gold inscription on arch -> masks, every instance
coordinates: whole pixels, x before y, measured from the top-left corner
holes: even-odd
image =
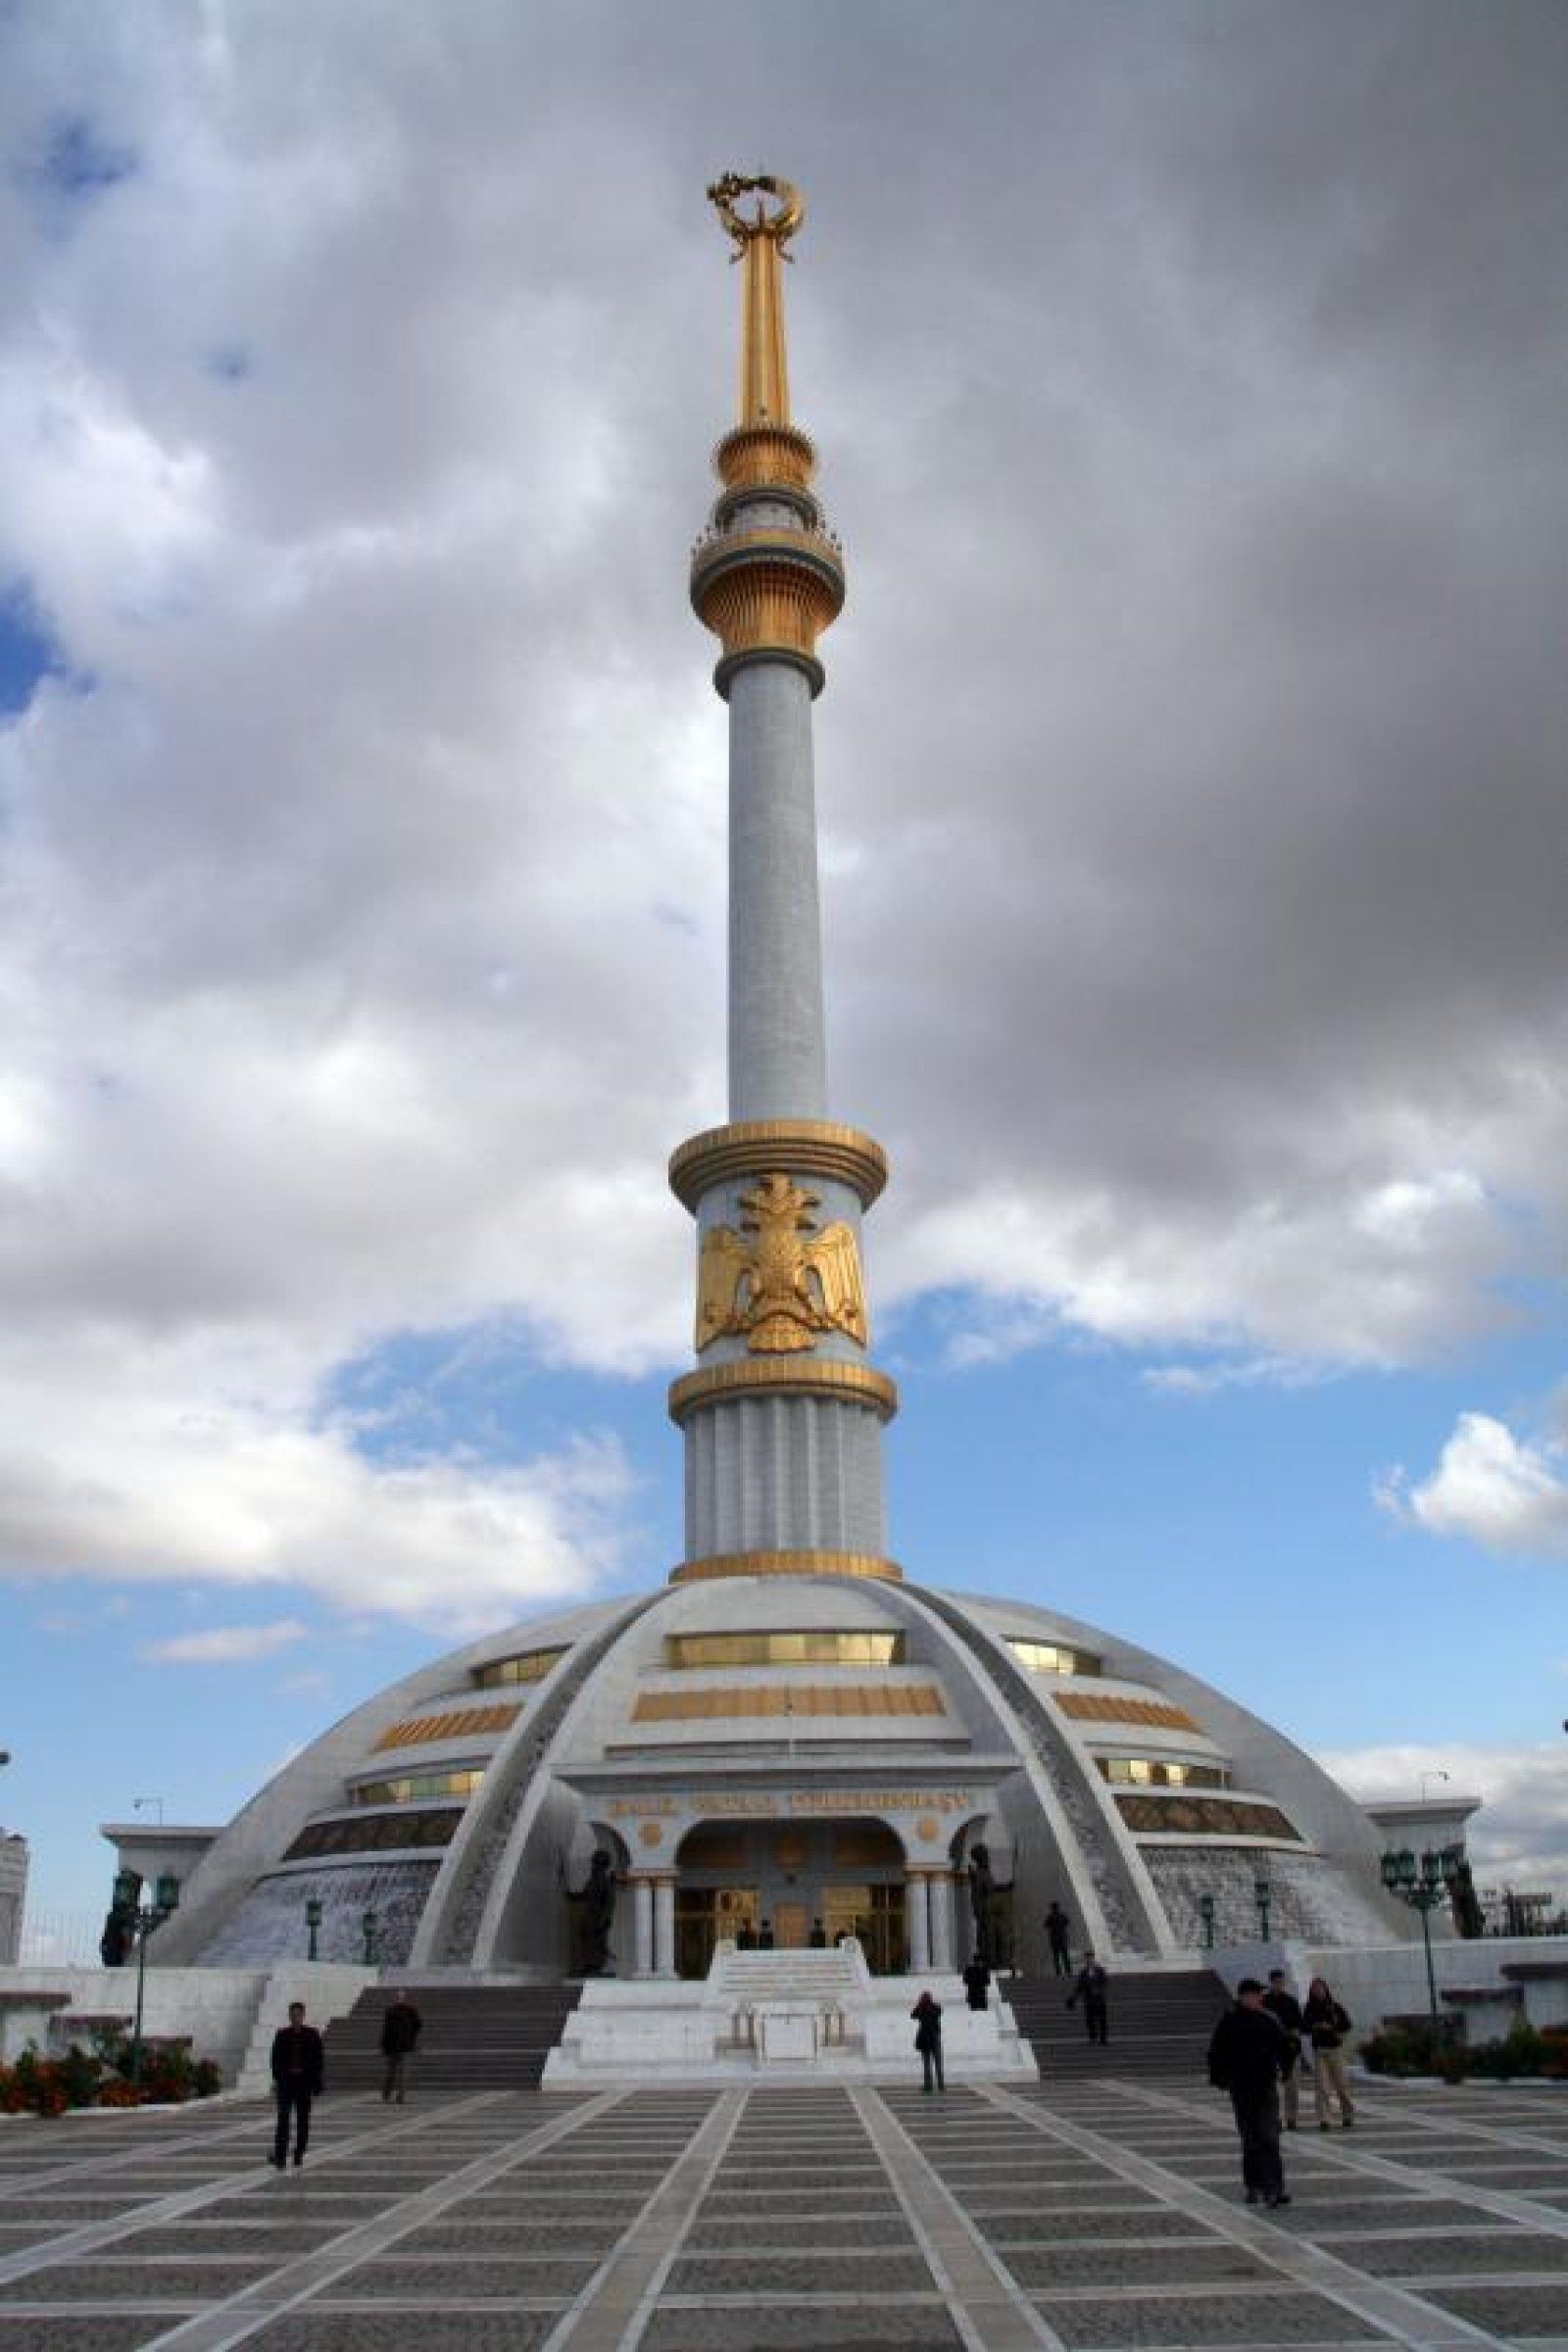
[[[956,1789],[913,1789],[804,1788],[786,1791],[693,1790],[684,1796],[669,1792],[612,1798],[604,1810],[611,1819],[686,1815],[701,1817],[735,1816],[762,1818],[820,1813],[841,1814],[909,1811],[934,1814],[985,1810],[985,1803],[972,1792]]]

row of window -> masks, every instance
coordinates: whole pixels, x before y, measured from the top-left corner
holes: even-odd
[[[1200,1788],[1226,1788],[1232,1784],[1229,1771],[1219,1766],[1138,1757],[1111,1756],[1097,1758],[1101,1775],[1113,1784],[1143,1787]]]
[[[693,1634],[669,1636],[665,1642],[666,1665],[672,1669],[795,1666],[891,1667],[905,1663],[905,1638],[902,1632],[804,1630]]]
[[[1102,1660],[1097,1655],[1062,1644],[1022,1638],[1008,1638],[1007,1646],[1020,1663],[1032,1672],[1065,1676],[1099,1676],[1102,1671]]]
[[[543,1680],[567,1653],[564,1645],[525,1652],[492,1661],[471,1670],[471,1678],[476,1687],[483,1688],[533,1683]]]
[[[484,1776],[483,1765],[443,1771],[405,1775],[358,1784],[351,1791],[353,1801],[359,1805],[404,1804],[447,1797],[469,1797],[477,1789]]]

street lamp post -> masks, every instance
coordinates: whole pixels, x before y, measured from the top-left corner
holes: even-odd
[[[1197,1905],[1202,1929],[1204,1950],[1210,1951],[1214,1948],[1215,1899],[1212,1893],[1204,1892],[1198,1896]]]
[[[1254,1880],[1253,1896],[1258,1916],[1260,1940],[1266,1944],[1270,1939],[1270,1928],[1272,1897],[1271,1884],[1267,1879],[1260,1877]]]
[[[363,1915],[361,1924],[364,1940],[364,1964],[368,1967],[376,1965],[376,1942],[378,1927],[377,1913],[372,1909],[367,1909]]]
[[[305,1917],[308,1933],[308,1961],[315,1963],[318,1956],[318,1933],[323,1917],[323,1906],[318,1898],[313,1897],[307,1900],[305,1907]]]
[[[137,1982],[129,2079],[133,2087],[139,2088],[142,2071],[146,1943],[150,1935],[172,1915],[178,1905],[179,1881],[169,1873],[158,1878],[151,1903],[140,1902],[132,1873],[122,1873],[117,1885],[117,1895],[122,1902],[137,1950]]]
[[[1441,1904],[1450,1901],[1461,1858],[1461,1849],[1451,1845],[1440,1851],[1426,1848],[1418,1860],[1410,1848],[1391,1850],[1382,1855],[1381,1876],[1385,1889],[1418,1912],[1422,1926],[1431,2018],[1435,2028],[1441,2023],[1430,1934],[1430,1913]]]

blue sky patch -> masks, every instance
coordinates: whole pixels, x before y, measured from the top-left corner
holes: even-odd
[[[26,590],[19,585],[0,592],[0,718],[25,709],[41,677],[63,669],[59,647],[42,623]]]

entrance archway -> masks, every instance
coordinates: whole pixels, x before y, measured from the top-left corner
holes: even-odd
[[[676,1851],[675,1966],[680,1977],[705,1977],[718,1939],[731,1936],[741,1948],[802,1948],[832,1944],[845,1934],[858,1936],[873,1974],[901,1973],[905,1966],[905,1852],[899,1838],[883,1821],[859,1816],[837,1819],[704,1821],[690,1829]]]

